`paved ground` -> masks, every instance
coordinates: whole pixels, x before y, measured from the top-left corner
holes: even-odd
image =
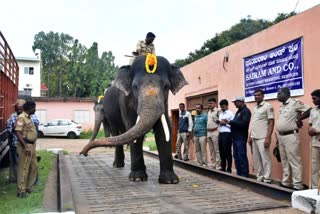
[[[253,193],[247,192],[236,187],[227,185],[218,181],[211,182],[195,175],[189,175],[185,170],[175,168],[175,170],[181,177],[181,181],[179,185],[159,185],[157,181],[159,170],[159,166],[158,161],[151,161],[147,163],[149,178],[148,182],[128,182],[128,176],[130,163],[126,157],[126,167],[122,170],[112,168],[113,154],[112,149],[101,148],[92,150],[89,154],[100,153],[88,158],[76,156],[88,141],[78,139],[72,140],[60,138],[43,138],[38,141],[37,149],[57,148],[61,148],[69,152],[67,158],[70,163],[73,178],[73,193],[76,200],[80,200],[77,211],[77,213],[88,213],[80,210],[93,210],[98,213],[134,213],[140,211],[136,213],[195,213],[222,213],[226,211],[238,213],[241,212],[258,214],[285,213],[300,214],[300,211],[290,208],[267,209],[272,207],[276,207],[282,204]],[[54,178],[55,176],[55,170],[53,170],[46,186],[44,202],[44,207],[46,211],[55,211],[56,203],[54,195],[56,190]],[[173,202],[174,196],[167,193],[173,190],[173,194],[182,194],[178,201]],[[260,206],[266,210],[252,211],[248,211]],[[177,212],[169,210],[176,206],[180,207]],[[152,207],[156,207],[158,211],[154,212],[149,211]],[[125,204],[119,204],[119,200],[124,200]],[[155,172],[149,172],[152,168],[156,169]],[[192,208],[202,206],[203,210],[196,208]],[[85,172],[84,168],[88,168],[90,170]],[[112,175],[112,178],[105,175]],[[221,188],[226,185],[228,188]],[[125,189],[123,184],[127,185]],[[105,159],[108,155],[109,159]],[[195,188],[193,184],[197,185]]]
[[[37,141],[37,150],[42,150],[56,148],[61,148],[66,151],[70,154],[79,154],[82,149],[89,141],[88,139],[76,139],[56,138],[39,138]],[[96,153],[106,152],[108,150],[112,150],[112,148],[97,148],[90,151],[89,154]]]
[[[136,213],[184,213],[188,214],[201,213],[237,213],[247,211],[268,209],[272,208],[287,207],[287,204],[272,200],[244,189],[239,188],[223,182],[211,179],[176,167],[175,170],[180,178],[180,183],[176,185],[161,185],[158,183],[159,165],[159,161],[150,157],[145,157],[145,161],[149,177],[147,182],[130,182],[128,178],[130,171],[130,161],[125,160],[125,167],[121,169],[116,169],[112,167],[114,156],[110,151],[109,153],[97,154],[86,157],[75,155],[70,155],[66,156],[66,161],[70,175],[73,196],[77,213],[121,213],[125,214]]]

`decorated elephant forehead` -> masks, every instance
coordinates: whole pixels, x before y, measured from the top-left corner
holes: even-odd
[[[147,86],[144,91],[145,95],[150,96],[157,96],[159,93],[159,89],[158,87],[148,86]]]
[[[157,59],[156,55],[149,53],[146,56],[145,62],[145,66],[147,73],[152,74],[156,72],[157,68]]]

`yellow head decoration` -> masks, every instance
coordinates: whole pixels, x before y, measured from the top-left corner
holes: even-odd
[[[157,59],[156,55],[149,53],[147,53],[145,62],[145,66],[147,73],[148,73],[152,74],[156,72],[157,66]]]
[[[100,95],[99,97],[98,95],[98,99],[97,102],[100,103],[101,101],[104,97],[105,96]]]

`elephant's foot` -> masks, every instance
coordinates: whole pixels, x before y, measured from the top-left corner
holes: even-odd
[[[177,175],[172,171],[165,171],[167,172],[160,173],[158,181],[160,182],[158,183],[165,184],[177,184],[179,183],[179,179]]]
[[[148,177],[148,176],[145,170],[141,170],[139,171],[131,171],[129,175],[129,180],[132,181],[147,181]]]
[[[126,165],[125,164],[123,160],[121,161],[119,161],[115,160],[113,163],[113,167],[116,168],[122,168]]]

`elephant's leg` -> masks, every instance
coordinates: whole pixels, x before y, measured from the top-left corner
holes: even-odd
[[[123,146],[122,145],[120,146],[116,146],[115,149],[115,158],[113,163],[113,167],[116,168],[121,168],[125,166],[124,159],[125,158]],[[112,136],[120,135],[121,133],[113,131],[112,129],[111,132]]]
[[[146,167],[144,163],[143,153],[142,148],[143,146],[144,136],[137,139],[136,143],[130,143],[131,164],[131,171],[129,175],[129,180],[132,181],[147,181],[148,176],[146,172]]]
[[[125,158],[123,146],[122,145],[120,146],[116,146],[115,151],[115,158],[113,163],[113,167],[116,168],[121,168],[125,166],[124,159]]]
[[[104,120],[103,122],[103,126],[105,135],[105,137],[110,137],[111,135],[110,127],[108,123]]]
[[[160,120],[158,120],[154,126],[155,138],[158,150],[160,163],[160,171],[159,180],[158,178],[159,183],[172,184],[180,183],[179,182],[178,176],[174,173],[173,168],[172,149],[171,138],[169,141],[171,142],[166,142],[164,131]],[[167,121],[169,121],[167,117],[166,116]]]

